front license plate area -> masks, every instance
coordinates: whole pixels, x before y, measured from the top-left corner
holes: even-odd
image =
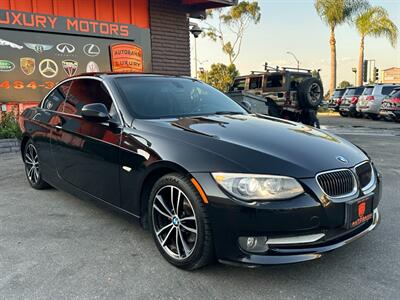
[[[346,213],[347,217],[346,226],[348,229],[356,227],[372,219],[373,214],[372,203],[372,197],[365,197],[356,200],[352,202],[346,204]]]

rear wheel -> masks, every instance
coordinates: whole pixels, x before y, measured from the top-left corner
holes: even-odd
[[[25,167],[25,171],[29,184],[35,189],[44,189],[50,187],[42,178],[41,174],[40,163],[37,148],[30,139],[26,144],[24,149],[23,156]]]
[[[348,113],[343,111],[339,111],[340,116],[344,117],[348,117]]]
[[[213,257],[213,247],[211,230],[205,209],[205,205],[191,182],[187,177],[176,173],[166,175],[159,179],[155,184],[150,195],[149,208],[149,222],[153,237],[158,249],[165,259],[175,266],[184,269],[191,270],[199,268],[210,263]]]

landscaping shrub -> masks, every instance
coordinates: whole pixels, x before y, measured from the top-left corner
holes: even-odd
[[[0,139],[13,138],[20,138],[21,136],[21,132],[18,124],[16,115],[12,112],[1,112],[0,115]]]

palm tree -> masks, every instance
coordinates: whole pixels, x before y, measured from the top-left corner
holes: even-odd
[[[368,6],[368,2],[365,0],[315,0],[315,8],[317,12],[323,21],[329,26],[330,32],[330,39],[331,61],[330,91],[331,95],[332,95],[336,87],[336,73],[337,69],[336,52],[336,47],[335,30],[337,26],[342,24],[346,22],[350,22],[353,16],[361,11]]]
[[[390,19],[388,13],[384,8],[377,6],[369,8],[358,16],[355,21],[356,27],[361,37],[360,43],[359,56],[357,79],[357,85],[363,85],[363,72],[364,50],[364,41],[366,36],[380,37],[384,36],[388,38],[392,46],[395,47],[397,42],[398,34],[398,29],[394,23]]]

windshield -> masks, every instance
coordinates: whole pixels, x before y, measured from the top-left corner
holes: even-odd
[[[135,117],[141,119],[148,119],[169,118],[200,115],[225,114],[246,114],[246,111],[238,104],[221,92],[202,82],[195,80],[183,78],[167,77],[145,77],[128,76],[115,79],[122,93],[128,106],[128,107]]]

